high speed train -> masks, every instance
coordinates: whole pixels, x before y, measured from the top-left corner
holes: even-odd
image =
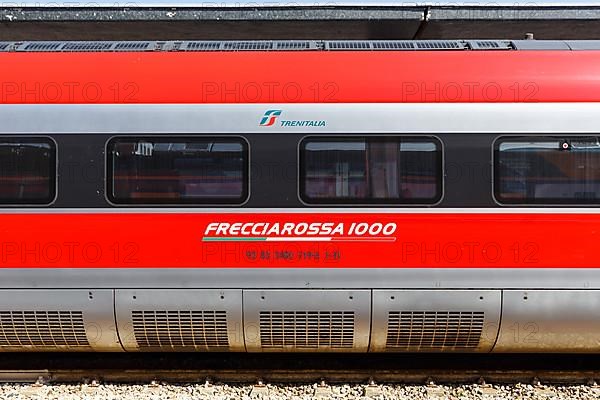
[[[475,40],[397,41],[305,41],[37,42],[0,42],[0,351],[435,352],[599,352],[600,346],[600,44],[594,41]]]

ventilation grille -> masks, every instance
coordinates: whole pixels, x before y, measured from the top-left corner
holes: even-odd
[[[228,349],[229,345],[226,311],[183,311],[132,311],[132,318],[135,338],[140,349],[150,350],[157,349]]]
[[[316,49],[316,45],[309,41],[277,41],[276,46],[277,50],[303,50]]]
[[[72,52],[87,52],[102,51],[109,50],[113,44],[105,42],[67,42],[61,49],[61,51]]]
[[[258,41],[254,42],[252,40],[248,42],[223,42],[223,50],[272,50],[274,45],[273,42],[262,42]]]
[[[186,51],[211,51],[220,50],[221,46],[221,42],[186,42],[182,49]]]
[[[465,45],[463,42],[453,41],[417,41],[415,43],[418,49],[435,50],[454,50],[465,49]]]
[[[317,349],[321,348],[344,349],[353,349],[354,341],[355,317],[354,312],[348,311],[260,311],[260,327],[261,347],[268,349],[277,349],[288,347],[299,349]]]
[[[118,42],[120,43],[116,43],[113,49],[115,51],[140,51],[151,50],[152,48],[151,49],[152,42]]]
[[[58,42],[32,42],[27,44],[19,49],[21,51],[38,52],[51,51],[55,51],[59,49],[64,43]]]
[[[90,347],[85,330],[82,312],[78,311],[0,311],[0,347],[15,347],[32,346],[38,348],[48,348],[69,347],[86,348]]]
[[[330,50],[460,50],[467,49],[466,43],[462,41],[456,41],[446,40],[440,41],[427,40],[423,41],[329,41],[325,42],[325,49]]]
[[[393,50],[414,49],[415,47],[414,43],[407,41],[380,41],[372,43],[374,49],[383,50]]]
[[[35,52],[111,52],[128,51],[133,52],[156,51],[282,51],[325,50],[332,51],[341,50],[354,51],[445,50],[510,50],[518,48],[516,42],[497,40],[415,40],[336,40],[328,41],[306,40],[280,40],[274,41],[262,40],[248,41],[70,41],[0,42],[0,51]],[[570,49],[566,42],[550,42],[561,48]],[[520,41],[528,42],[539,43],[535,41]]]
[[[101,41],[73,41],[59,42],[44,41],[40,42],[29,42],[21,43],[15,42],[11,43],[17,52],[100,52],[123,51],[146,51],[155,50],[157,45],[156,42],[124,41],[119,42]]]
[[[479,345],[483,329],[484,319],[484,312],[454,311],[414,311],[404,312],[388,312],[388,326],[386,348],[391,349],[411,351],[431,350],[476,349]]]
[[[326,44],[326,50],[355,50],[370,49],[372,48],[370,42],[362,41],[327,41]]]
[[[508,50],[512,49],[511,42],[507,41],[485,40],[480,40],[478,41],[468,41],[469,46],[474,50]]]

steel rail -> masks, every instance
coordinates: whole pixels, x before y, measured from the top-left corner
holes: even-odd
[[[600,357],[593,355],[530,355],[442,354],[387,354],[377,355],[343,354],[221,354],[217,353],[139,354],[84,354],[20,353],[0,358],[0,382],[76,383],[89,382],[133,383],[146,382],[191,383],[219,382],[232,383],[282,383],[287,384],[313,382],[342,383],[367,383],[372,381],[380,383],[505,383],[542,382],[546,384],[593,384],[600,379]]]

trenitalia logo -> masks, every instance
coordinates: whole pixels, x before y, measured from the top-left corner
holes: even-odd
[[[297,222],[272,223],[264,222],[240,222],[234,223],[216,222],[209,223],[205,229],[202,241],[277,241],[281,242],[318,241],[346,241],[393,242],[397,240],[394,234],[397,229],[396,223],[377,223],[355,222],[349,224],[330,222]]]
[[[283,110],[267,110],[261,120],[259,124],[261,126],[271,126],[275,124],[277,117],[281,115],[282,111]]]
[[[325,127],[327,122],[323,120],[280,120],[280,127]],[[260,121],[258,126],[272,126],[276,124],[277,118],[282,115],[282,110],[277,110],[273,109],[271,110],[267,110]]]

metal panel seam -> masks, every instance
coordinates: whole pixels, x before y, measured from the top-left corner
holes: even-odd
[[[121,333],[118,324],[117,312],[116,299],[116,290],[114,289],[112,290],[113,304],[113,317],[115,325],[116,334],[120,345],[124,352],[128,352],[128,351],[123,344],[123,342],[121,338]]]
[[[496,336],[495,340],[488,353],[493,353],[499,338],[501,330],[501,326],[503,322],[503,316],[504,294],[504,289],[500,289],[500,312],[498,326],[496,332]]]

